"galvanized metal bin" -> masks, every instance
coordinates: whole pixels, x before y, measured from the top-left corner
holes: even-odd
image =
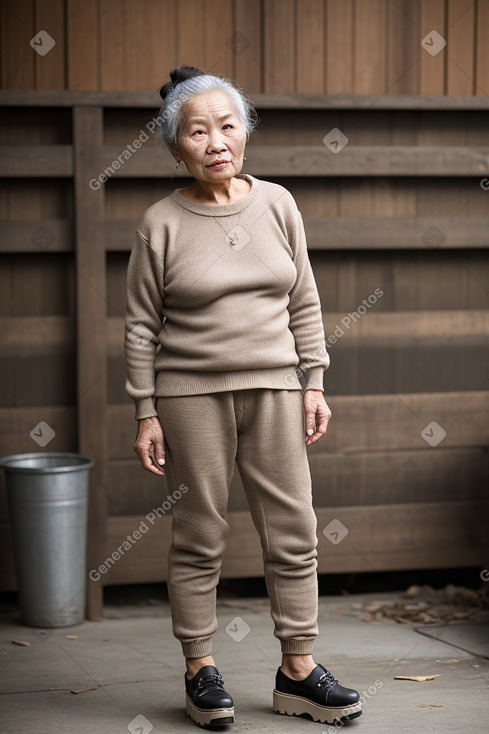
[[[0,458],[0,465],[5,471],[12,531],[21,620],[26,625],[34,627],[63,627],[79,624],[84,618],[86,573],[86,553],[89,485],[89,470],[94,462],[90,459],[75,453],[42,452],[10,455]]]

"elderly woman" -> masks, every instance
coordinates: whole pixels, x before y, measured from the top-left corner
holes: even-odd
[[[254,524],[262,542],[265,577],[276,638],[280,641],[282,660],[276,674],[272,708],[279,713],[305,716],[324,723],[355,718],[362,712],[358,692],[340,685],[330,672],[312,658],[313,642],[318,635],[316,522],[306,448],[324,435],[331,414],[323,396],[323,372],[328,366],[320,303],[308,256],[302,219],[292,195],[282,186],[241,173],[246,143],[258,119],[246,95],[230,81],[189,66],[175,68],[161,90],[160,139],[195,180],[188,188],[180,189],[149,207],[140,221],[128,266],[126,327],[127,393],[135,402],[138,427],[134,448],[145,470],[166,476],[170,492],[180,491],[173,505],[172,540],[168,558],[168,588],[174,636],[180,641],[185,659],[186,711],[198,725],[222,726],[234,722],[234,704],[212,657],[212,638],[216,630],[216,590],[229,527],[226,520],[229,487],[236,460]]]

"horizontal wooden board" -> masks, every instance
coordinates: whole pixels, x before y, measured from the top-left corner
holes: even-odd
[[[367,346],[371,348],[388,345],[393,350],[404,347],[411,349],[445,347],[449,348],[464,347],[489,346],[489,312],[481,310],[447,311],[375,312],[375,304],[369,309],[361,304],[357,309],[346,314],[334,313],[325,314],[324,318],[325,332],[330,344],[333,335],[338,334],[338,339],[334,343],[344,348]]]
[[[442,447],[476,447],[489,445],[489,423],[487,419],[489,408],[489,391],[481,390],[473,393],[461,392],[340,396],[336,395],[327,396],[333,415],[327,442],[317,443],[308,448],[310,456],[323,453],[327,445],[327,450],[344,452],[418,449],[434,452],[437,447],[430,446],[420,433],[435,420],[446,433]],[[108,423],[109,459],[125,459],[131,457],[135,426],[133,404],[108,405]],[[430,440],[434,441],[443,434],[436,426],[436,432]]]
[[[445,251],[443,255],[437,250],[430,248],[425,250],[407,251],[340,251],[310,250],[309,254],[325,316],[329,313],[347,314],[356,310],[360,303],[380,287],[384,293],[369,312],[426,312],[487,310],[489,306],[489,259],[484,250]],[[109,252],[107,257],[108,265],[107,315],[112,316],[122,316],[125,311],[125,286],[128,258],[128,252]],[[400,392],[423,392],[427,390],[406,388]]]
[[[75,410],[73,406],[13,406],[0,409],[0,432],[2,447],[2,455],[25,452],[33,452],[41,450],[52,451],[77,451],[76,434],[76,421]],[[46,423],[54,431],[55,435],[49,443],[41,448],[37,442],[30,434],[41,422]]]
[[[66,219],[41,219],[37,220],[6,220],[0,221],[0,252],[8,253],[70,252],[74,250],[74,242],[73,223]]]
[[[379,506],[318,508],[318,573],[334,573],[473,566],[485,563],[489,549],[488,527],[486,521],[489,505],[487,501],[465,502],[423,503]],[[107,558],[130,536],[134,542],[103,575],[104,584],[120,584],[164,581],[167,577],[167,558],[170,541],[171,518],[165,515],[152,523],[144,516],[108,518]],[[262,553],[257,533],[248,512],[230,512],[227,517],[230,529],[222,566],[222,578],[263,576]],[[335,529],[346,536],[337,543],[339,536],[334,536]],[[141,528],[141,538],[134,540],[134,532]]]
[[[489,218],[471,218],[451,220],[439,217],[430,218],[424,217],[373,217],[355,217],[303,218],[309,249],[322,249],[326,250],[345,249],[389,250],[394,249],[439,249],[489,247]]]
[[[1,359],[13,356],[23,358],[35,356],[37,357],[55,354],[60,351],[65,352],[70,348],[74,348],[74,318],[66,316],[40,316],[34,317],[27,316],[23,317],[0,317],[0,341],[2,345]]]
[[[456,347],[473,347],[489,345],[489,312],[484,310],[444,311],[376,312],[375,307],[379,300],[370,305],[361,305],[355,310],[345,313],[328,312],[323,315],[324,329],[330,346],[339,346],[346,348],[365,346],[371,348],[388,345],[392,350],[403,347],[415,348]],[[123,354],[124,322],[123,317],[109,317],[107,322],[108,354],[113,358]],[[4,332],[7,337],[9,328],[15,330],[15,322],[11,327],[6,318],[3,322]],[[0,318],[0,335],[3,321]]]
[[[436,452],[429,452],[418,449],[411,450],[332,453],[328,451],[328,437],[323,446],[323,453],[311,454],[309,460],[313,485],[314,505],[318,507],[388,505],[429,502],[486,500],[489,481],[489,455],[485,447],[475,449],[465,448],[443,448],[443,442],[438,446]],[[233,507],[233,509],[245,509],[243,505]]]
[[[344,94],[295,94],[252,94],[252,100],[257,108],[266,109],[355,109],[368,110],[372,109],[403,110],[489,110],[489,99],[484,96],[417,95],[407,94],[394,95]],[[25,90],[0,90],[0,105],[26,107],[36,106],[53,107],[92,106],[142,108],[158,109],[161,100],[156,92],[48,90],[39,91]]]
[[[411,384],[418,384],[421,392],[452,390],[457,386],[459,390],[477,389],[487,378],[489,366],[489,317],[486,311],[394,312],[376,312],[373,307],[362,316],[358,311],[324,314],[324,322],[332,363],[324,378],[328,394],[348,394],[365,391],[367,385],[376,394],[385,392],[387,387],[406,392]],[[75,355],[73,318],[65,316],[0,317],[0,339],[3,345],[0,361],[0,375],[3,381],[4,407],[9,405],[8,395],[14,403],[38,405],[70,401],[73,373],[68,367]],[[123,348],[124,322],[122,317],[106,318],[106,332],[108,359],[106,375],[112,403],[127,399],[124,387],[125,367]],[[36,374],[37,380],[24,379],[30,374]],[[401,370],[402,363],[410,364],[406,372]]]
[[[456,176],[489,176],[489,148],[472,146],[395,146],[387,145],[357,146],[347,145],[338,153],[333,153],[324,145],[250,145],[247,149],[247,166],[258,176]],[[123,153],[125,149],[118,146],[105,146],[100,171],[111,177],[183,177],[189,174],[175,170],[174,160],[169,152],[159,149],[140,148],[126,159]]]
[[[383,346],[369,347],[364,340],[361,346],[357,347],[339,343],[330,348],[331,365],[324,377],[324,386],[328,395],[344,395],[367,394],[371,395],[419,393],[428,394],[458,391],[472,394],[488,383],[489,371],[489,351],[488,346],[452,348],[447,338],[445,346],[418,348],[414,349],[407,345],[403,347]]]
[[[458,219],[417,217],[303,217],[309,250],[365,249],[369,250],[412,249],[433,249],[440,250],[456,248],[485,248],[489,246],[489,218]],[[106,220],[104,224],[105,236],[105,246],[108,251],[125,251],[131,249],[139,220]]]
[[[489,538],[487,521],[489,502],[480,500],[475,502],[455,502],[411,504],[388,506],[365,506],[358,508],[343,508],[325,509],[318,511],[318,550],[320,571],[327,573],[335,572],[338,564],[345,571],[356,572],[473,566],[485,564],[489,547]],[[336,520],[341,522],[349,532],[337,545],[330,541],[337,541],[337,536],[328,537],[336,529],[328,524]]]
[[[483,218],[458,219],[453,221],[442,217],[431,218],[373,217],[305,217],[304,222],[309,250],[350,250],[445,249],[484,248],[489,247],[489,219]],[[0,222],[0,252],[6,253],[57,252],[71,252],[74,248],[73,226],[71,220],[55,219],[25,221],[5,220]],[[130,251],[139,220],[106,220],[103,225],[105,234],[104,244],[107,251]],[[435,233],[430,237],[430,231]]]
[[[452,348],[447,340],[447,345],[433,348],[426,344],[423,349],[413,349],[409,346],[394,348],[390,345],[371,347],[363,339],[362,346],[344,345],[340,342],[330,348],[331,363],[323,382],[327,396],[336,395],[346,396],[420,393],[425,394],[459,391],[471,394],[487,383],[489,372],[489,350],[487,346]],[[126,373],[124,359],[122,355],[110,361],[106,375],[107,379],[109,400],[110,404],[122,404],[129,401],[125,388]]]
[[[310,464],[315,506],[320,507],[427,502],[455,501],[485,499],[489,482],[489,455],[484,448],[443,449],[443,444],[433,453],[417,450],[376,452],[328,452],[328,437],[323,440],[323,453],[310,456]],[[108,513],[112,516],[144,514],[160,505],[168,493],[166,479],[144,471],[135,454],[133,459],[110,461],[108,469]],[[249,508],[237,466],[229,490],[229,511],[243,511]]]
[[[318,530],[318,573],[370,572],[461,567],[483,565],[486,561],[489,548],[488,527],[485,519],[489,510],[489,502],[476,501],[352,507],[317,508]],[[106,585],[159,582],[167,580],[167,562],[171,528],[171,517],[149,518],[145,515],[108,518],[106,554],[101,557],[98,565],[89,569],[94,579],[99,578]],[[261,546],[249,512],[228,512],[227,519],[230,529],[221,572],[221,578],[243,578],[264,576]],[[8,534],[2,532],[9,558],[0,577],[0,590],[10,590],[14,581],[12,558],[8,551]]]
[[[425,176],[483,176],[489,174],[489,147],[444,146],[347,145],[338,153],[330,152],[327,147],[314,145],[306,146],[279,145],[275,146],[252,145],[247,148],[247,165],[258,176]]]
[[[13,146],[0,146],[0,176],[9,177],[69,177],[73,175],[73,150],[71,145],[41,145],[35,146],[21,145]]]

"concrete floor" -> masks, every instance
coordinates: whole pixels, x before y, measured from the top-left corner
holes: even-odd
[[[182,734],[199,730],[183,712],[183,660],[178,642],[172,636],[168,603],[162,602],[152,605],[107,609],[104,622],[85,622],[77,627],[42,631],[20,625],[16,609],[0,615],[1,662],[0,667],[0,730],[21,734],[128,734]],[[407,626],[387,621],[362,622],[361,613],[351,608],[351,602],[396,598],[393,594],[366,594],[320,598],[320,636],[316,644],[315,659],[331,669],[343,684],[363,692],[364,715],[343,727],[352,734],[406,734],[414,731],[449,732],[479,732],[488,731],[489,660],[425,636]],[[214,655],[227,688],[235,699],[236,725],[219,730],[226,733],[263,732],[329,734],[339,730],[304,719],[273,714],[271,704],[275,673],[279,660],[279,643],[273,636],[267,598],[245,599],[228,598],[218,601],[219,630],[214,639]],[[424,683],[394,680],[395,675],[434,675],[440,676]],[[28,641],[30,646],[17,646],[12,640]],[[90,689],[74,694],[71,690]]]

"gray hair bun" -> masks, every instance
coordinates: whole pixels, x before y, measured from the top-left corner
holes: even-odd
[[[162,99],[165,100],[169,93],[173,91],[176,86],[181,82],[197,76],[205,75],[207,73],[195,67],[187,65],[183,65],[174,68],[170,72],[170,77],[171,81],[163,85],[160,90],[159,93]]]

